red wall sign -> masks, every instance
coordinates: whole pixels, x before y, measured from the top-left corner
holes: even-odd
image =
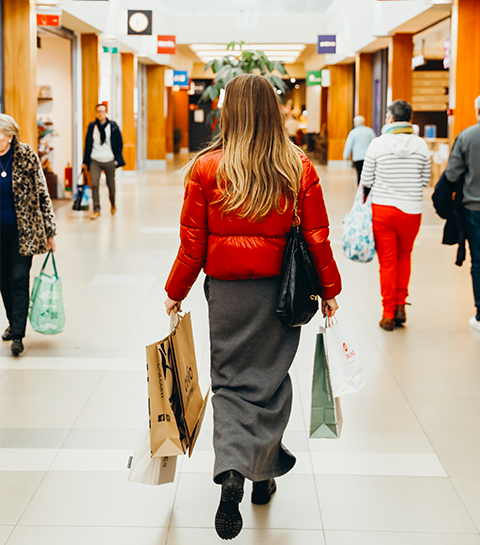
[[[176,50],[176,36],[166,35],[158,35],[157,38],[157,54],[175,54]]]
[[[37,14],[36,17],[37,22],[37,26],[59,26],[60,24],[60,16],[58,15],[44,14]]]

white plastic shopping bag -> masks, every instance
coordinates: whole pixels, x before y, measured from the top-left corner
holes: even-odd
[[[371,197],[370,194],[364,203],[364,188],[360,183],[351,211],[345,215],[343,227],[342,240],[343,251],[346,257],[352,260],[364,263],[367,263],[373,260],[375,253],[375,245],[373,233]]]
[[[366,383],[362,362],[358,351],[358,347],[354,332],[349,320],[339,322],[328,319],[327,324],[325,337],[326,343],[326,352],[331,381],[333,398],[356,392],[363,388]]]
[[[173,482],[175,477],[177,456],[159,457],[151,457],[150,432],[146,428],[142,433],[138,444],[133,456],[129,461],[130,470],[128,480],[134,482],[152,485],[159,485]]]

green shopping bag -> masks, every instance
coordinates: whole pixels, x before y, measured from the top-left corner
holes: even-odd
[[[343,422],[342,417],[339,398],[333,398],[326,353],[325,340],[325,331],[322,327],[319,334],[317,334],[314,367],[312,390],[311,420],[310,431],[310,438],[339,438]]]
[[[65,322],[65,317],[62,296],[62,290],[61,281],[58,275],[53,252],[50,250],[45,260],[39,276],[35,278],[29,305],[29,318],[33,329],[40,333],[50,335],[61,333],[63,330]],[[54,271],[54,276],[49,276],[44,272],[51,254]]]

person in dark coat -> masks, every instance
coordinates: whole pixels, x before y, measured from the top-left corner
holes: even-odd
[[[465,210],[465,220],[466,234],[469,244],[471,259],[471,272],[476,313],[469,321],[470,328],[480,331],[480,152],[480,95],[475,101],[475,107],[478,123],[466,129],[460,133],[452,150],[445,174],[449,182],[456,183],[464,176],[463,191],[463,203]]]
[[[122,155],[123,147],[123,141],[121,132],[119,126],[115,122],[108,119],[107,114],[107,107],[104,103],[96,105],[95,109],[96,113],[96,121],[89,124],[86,135],[84,156],[82,168],[90,171],[94,211],[90,219],[95,220],[100,217],[100,211],[99,182],[102,171],[105,172],[111,206],[111,215],[115,214],[116,210],[115,197],[116,190],[115,185],[115,169],[126,165]]]

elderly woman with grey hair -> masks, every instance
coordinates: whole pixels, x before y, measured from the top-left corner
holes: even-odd
[[[19,126],[10,115],[0,114],[0,287],[9,325],[2,336],[2,341],[12,341],[11,350],[16,357],[25,349],[22,341],[25,334],[29,302],[29,278],[33,255],[44,253],[55,248],[54,238],[56,231],[54,212],[39,158],[33,149],[27,144],[19,142]]]

